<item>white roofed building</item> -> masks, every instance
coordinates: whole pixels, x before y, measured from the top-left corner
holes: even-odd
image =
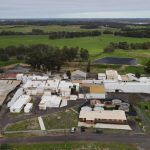
[[[26,104],[31,101],[31,97],[28,95],[24,95],[20,96],[17,100],[18,101],[14,101],[16,102],[10,107],[10,112],[18,113],[21,112],[21,111]]]
[[[25,113],[29,113],[33,107],[33,103],[27,103],[25,107],[24,106],[24,111]]]
[[[60,106],[62,98],[60,96],[52,95],[43,95],[41,99],[41,102],[39,104],[39,109],[42,110],[46,110],[47,107],[51,107],[50,108],[54,107],[58,108]]]
[[[98,73],[98,80],[105,80],[106,78],[106,74],[104,73]]]
[[[118,76],[119,76],[117,71],[115,70],[106,70],[106,76],[108,80],[118,80]]]

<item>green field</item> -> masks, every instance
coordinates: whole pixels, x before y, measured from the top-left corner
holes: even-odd
[[[24,36],[20,35],[22,36],[0,36],[0,47],[5,47],[11,45],[18,45],[22,44],[26,45],[39,44],[46,44],[54,46],[57,46],[61,48],[64,46],[73,47],[77,47],[84,48],[88,49],[92,59],[103,58],[101,57],[108,56],[127,57],[137,58],[139,61],[139,63],[144,64],[150,59],[150,50],[128,50],[130,51],[116,50],[115,52],[106,54],[102,53],[104,47],[108,46],[110,42],[122,42],[135,43],[150,42],[150,38],[136,38],[122,37],[110,35],[104,35],[96,37],[87,37],[79,38],[65,39],[49,40],[47,35],[34,35],[30,36],[28,35]]]
[[[100,142],[91,142],[87,141],[89,142],[73,142],[57,143],[51,143],[35,144],[9,144],[11,145],[4,144],[2,148],[5,149],[3,148],[7,149],[6,148],[10,150],[42,150],[137,150],[136,146],[132,144],[133,145],[129,144],[116,143]]]
[[[69,109],[68,110],[59,112],[54,114],[50,114],[46,116],[43,116],[43,119],[46,129],[63,129],[67,128],[68,130],[68,128],[77,127],[78,123],[78,114],[73,111]],[[59,118],[61,119],[58,119]]]
[[[69,25],[65,26],[57,25],[47,25],[43,26],[35,25],[14,25],[16,26],[10,25],[6,25],[8,26],[0,26],[0,33],[3,30],[8,31],[21,32],[25,33],[30,32],[32,32],[32,29],[39,29],[44,31],[45,32],[49,32],[64,31],[82,31],[80,32],[84,31],[83,32],[85,31],[100,30],[102,31],[106,29],[106,27],[100,27],[96,29],[84,29],[80,28],[80,25]]]
[[[25,33],[30,32],[32,32],[32,29],[39,29],[44,31],[45,32],[50,32],[65,31],[71,32],[73,31],[80,32],[89,31],[96,30],[103,31],[107,29],[108,29],[108,27],[100,26],[98,28],[92,29],[84,29],[79,27],[82,25],[65,25],[67,26],[63,25],[62,26],[60,25],[47,25],[41,26],[43,25],[39,26],[41,25],[0,25],[0,32],[4,30],[6,31],[21,32]],[[117,31],[120,29],[112,28],[109,27],[109,30],[113,31]]]

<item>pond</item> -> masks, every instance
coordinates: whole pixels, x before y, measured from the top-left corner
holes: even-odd
[[[100,64],[114,64],[129,65],[137,65],[137,60],[133,58],[125,58],[111,57],[103,57],[105,58],[98,59],[94,62]]]

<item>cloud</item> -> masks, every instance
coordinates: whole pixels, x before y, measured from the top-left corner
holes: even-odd
[[[0,18],[38,18],[36,17],[43,18],[49,17],[54,18],[60,16],[68,16],[80,13],[80,14],[84,15],[88,13],[93,14],[91,13],[104,12],[108,12],[107,14],[109,14],[109,12],[114,12],[113,14],[115,15],[115,12],[126,12],[134,13],[134,11],[138,11],[143,12],[146,10],[149,10],[150,2],[149,0],[0,0]],[[142,13],[144,18],[147,14]]]
[[[78,13],[73,13],[67,14],[57,15],[56,18],[150,18],[150,11],[148,10],[146,11],[110,11],[98,12],[94,12]]]

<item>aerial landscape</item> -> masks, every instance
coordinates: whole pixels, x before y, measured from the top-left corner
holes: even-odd
[[[1,3],[0,8],[0,150],[104,150],[150,150],[150,12],[148,0],[128,0],[124,1],[114,0],[87,0],[87,3],[83,0],[71,1],[73,0],[42,0],[24,1],[14,0],[10,1],[6,0],[0,0]]]

